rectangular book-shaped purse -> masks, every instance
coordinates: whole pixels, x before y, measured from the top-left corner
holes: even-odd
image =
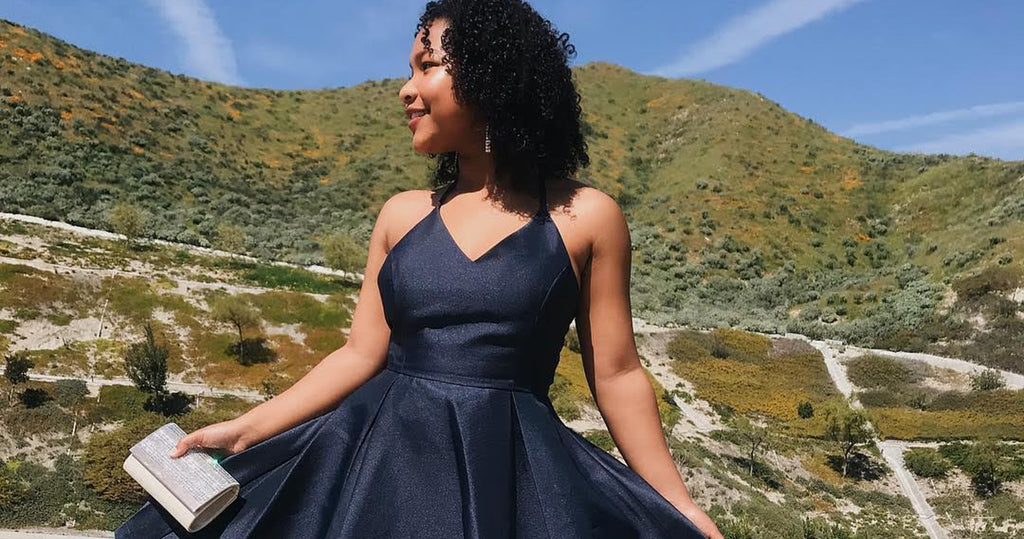
[[[239,484],[219,463],[215,458],[199,447],[193,447],[178,458],[173,458],[168,455],[186,433],[176,424],[171,421],[148,435],[132,447],[123,465],[124,470],[134,479],[189,532],[194,532],[202,528],[225,509],[238,496]]]

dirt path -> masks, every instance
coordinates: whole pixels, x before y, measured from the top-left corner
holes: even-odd
[[[51,263],[36,259],[29,260],[10,257],[0,256],[0,263],[24,265],[43,271],[67,275],[80,274],[87,274],[99,277],[123,277],[147,279],[154,279],[154,274],[143,272],[107,269],[84,268]],[[236,294],[241,293],[259,294],[276,291],[280,289],[212,282],[205,282],[171,278],[178,285],[169,291],[185,295],[192,289],[203,289],[218,290]],[[326,301],[330,296],[326,294],[307,293],[304,293],[321,301]]]
[[[941,369],[947,369],[966,374],[971,374],[985,369],[987,367],[965,360],[914,352],[890,351],[881,349],[863,348],[843,343],[836,340],[814,340],[800,334],[788,333],[783,336],[787,338],[804,340],[822,352],[829,372],[835,382],[837,387],[845,396],[850,397],[853,387],[847,378],[845,368],[838,360],[870,353],[898,359],[922,362]],[[1001,375],[1008,389],[1024,389],[1024,375],[1009,371],[994,369]]]
[[[126,239],[123,235],[106,231],[77,226],[62,222],[49,220],[29,215],[0,212],[0,219],[9,219],[59,229],[81,235],[117,241]],[[146,239],[145,241],[151,243],[213,256],[232,256],[252,262],[259,262],[257,258],[214,249],[156,239]],[[317,265],[304,266],[280,261],[272,261],[267,264],[287,267],[298,268],[317,273],[340,276],[363,278],[363,274],[345,272]]]
[[[894,440],[884,440],[876,443],[886,461],[893,470],[905,495],[909,498],[922,526],[924,526],[930,538],[935,539],[949,539],[949,536],[937,520],[936,516],[925,495],[922,491],[915,477],[906,467],[904,461],[904,453],[908,444]]]
[[[233,396],[252,401],[260,401],[264,398],[258,391],[242,389],[216,388],[205,384],[167,381],[167,391],[180,391],[187,394],[210,397]],[[131,380],[125,377],[103,378],[90,377],[84,380],[91,396],[98,396],[100,386],[109,385],[132,385]],[[32,380],[51,382],[70,379],[83,379],[83,377],[40,374],[30,372],[28,377]],[[0,364],[0,374],[6,368]]]

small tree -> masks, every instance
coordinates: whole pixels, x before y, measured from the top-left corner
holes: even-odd
[[[74,436],[77,428],[78,408],[85,399],[88,394],[88,389],[84,380],[76,379],[63,379],[57,381],[55,387],[56,395],[56,399],[60,405],[72,411],[74,420],[71,435]]]
[[[361,271],[366,264],[366,248],[348,234],[339,232],[328,235],[320,241],[324,259],[324,264],[329,267],[346,271]]]
[[[865,411],[861,409],[852,409],[843,403],[835,403],[827,409],[825,416],[827,437],[838,444],[842,455],[842,475],[846,478],[850,458],[856,448],[860,445],[868,443],[872,440],[873,434]]]
[[[6,355],[4,376],[11,385],[9,396],[9,404],[13,403],[13,398],[18,385],[29,381],[28,371],[34,366],[34,362],[28,357],[27,352],[21,351]]]
[[[257,312],[247,301],[235,296],[220,296],[211,301],[211,315],[215,320],[233,325],[238,333],[238,342],[239,362],[245,365],[247,361],[245,354],[244,328],[259,327],[260,319]]]
[[[144,233],[146,225],[146,218],[141,208],[130,204],[122,203],[116,205],[109,213],[108,218],[108,222],[115,232],[119,233],[125,236],[127,245],[131,246],[137,238],[141,237]]]
[[[245,245],[245,230],[240,226],[223,222],[218,225],[217,232],[217,247],[221,250],[231,253],[244,253]]]
[[[756,424],[746,417],[741,415],[736,415],[733,420],[733,425],[737,430],[741,437],[745,442],[744,446],[747,450],[748,454],[748,473],[753,477],[755,464],[758,452],[762,452],[771,444],[772,434],[769,423],[764,426]]]
[[[980,496],[990,496],[998,493],[1003,482],[1011,478],[1011,472],[1007,464],[1003,460],[999,443],[989,438],[983,438],[972,444],[966,456],[964,470],[971,476],[971,482],[976,494]]]
[[[125,354],[124,358],[127,375],[139,390],[160,398],[166,391],[168,349],[166,347],[158,345],[155,340],[151,323],[147,322],[145,326],[146,341],[131,344]]]

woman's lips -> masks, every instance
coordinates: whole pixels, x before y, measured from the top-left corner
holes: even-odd
[[[416,125],[419,121],[425,114],[421,116],[417,116],[410,119],[408,124],[410,128],[410,129],[414,129]]]

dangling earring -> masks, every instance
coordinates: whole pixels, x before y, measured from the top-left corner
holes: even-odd
[[[490,154],[491,150],[491,142],[489,134],[489,123],[485,125],[485,152]]]

